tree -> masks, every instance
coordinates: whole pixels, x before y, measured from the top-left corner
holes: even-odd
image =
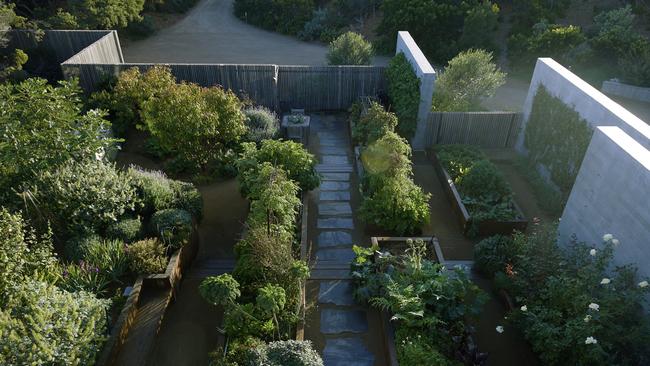
[[[97,110],[90,110],[84,113],[80,95],[80,90],[76,82],[61,81],[58,87],[48,85],[46,80],[33,78],[17,84],[0,84],[0,162],[0,189],[5,199],[11,192],[11,188],[31,179],[40,172],[50,170],[70,160],[79,161],[90,158],[94,158],[113,145],[116,140],[107,137],[106,132],[110,127],[110,123],[104,119],[104,112]]]
[[[497,48],[494,42],[494,35],[498,26],[499,6],[487,0],[485,0],[469,10],[465,18],[462,34],[459,41],[461,49],[478,48],[496,52]]]
[[[296,34],[303,29],[304,25],[311,17],[314,6],[313,0],[234,0],[234,12],[237,17],[247,22],[263,28],[268,29],[287,34]]]
[[[482,50],[468,50],[460,53],[450,61],[446,69],[437,80],[433,100],[432,108],[436,111],[466,111],[478,108],[481,98],[493,95],[496,89],[505,82],[505,73],[501,72],[492,61],[492,54]]]
[[[131,22],[141,20],[140,12],[143,10],[145,0],[68,0],[68,6],[72,14],[78,19],[83,27],[90,29],[101,29],[124,28]]]
[[[328,63],[331,65],[370,65],[372,62],[372,57],[374,53],[373,48],[370,42],[366,41],[362,35],[352,32],[346,32],[334,40],[329,45],[329,50],[327,56]]]
[[[192,170],[200,170],[204,173],[211,164],[220,162],[228,151],[236,145],[242,136],[246,133],[245,118],[242,112],[242,103],[232,91],[227,91],[219,87],[203,88],[196,84],[182,83],[163,90],[143,103],[142,116],[147,129],[163,149],[177,155],[178,160]]]

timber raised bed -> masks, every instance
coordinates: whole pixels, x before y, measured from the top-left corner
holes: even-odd
[[[434,151],[430,151],[430,158],[442,186],[443,190],[448,198],[452,207],[452,212],[456,217],[461,226],[463,233],[467,236],[470,229],[473,224],[471,215],[465,206],[459,193],[451,177],[443,167]],[[520,208],[513,199],[511,202],[513,208],[517,214],[515,218],[506,221],[486,220],[475,223],[477,228],[476,236],[482,237],[500,234],[505,235],[512,234],[513,231],[525,231],[528,225],[528,221]]]

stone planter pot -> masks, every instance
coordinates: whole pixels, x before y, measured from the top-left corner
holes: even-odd
[[[302,118],[302,122],[298,123],[293,122],[290,118],[293,115],[284,115],[282,119],[281,126],[282,131],[284,136],[288,139],[300,142],[304,145],[307,146],[309,142],[310,122],[310,116],[306,115],[300,115]]]

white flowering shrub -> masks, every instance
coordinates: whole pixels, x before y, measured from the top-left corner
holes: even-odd
[[[106,313],[110,301],[97,299],[92,294],[84,292],[69,293],[47,283],[29,280],[7,293],[6,306],[0,309],[0,364],[8,366],[31,365],[92,365],[103,344],[106,327]]]

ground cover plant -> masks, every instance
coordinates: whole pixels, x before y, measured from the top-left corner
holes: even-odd
[[[430,196],[413,182],[413,178],[410,147],[405,139],[396,134],[394,130],[398,125],[398,117],[393,113],[385,111],[383,107],[376,102],[372,102],[366,111],[364,107],[354,107],[351,117],[353,141],[361,145],[361,159],[364,169],[361,185],[363,196],[363,200],[359,210],[361,219],[367,223],[397,235],[418,232],[423,225],[428,222],[430,213],[428,203]]]
[[[354,295],[356,300],[388,312],[396,330],[395,343],[399,364],[406,365],[436,364],[434,365],[483,364],[486,356],[469,346],[472,332],[466,321],[477,316],[485,300],[485,296],[468,278],[463,268],[457,268],[451,273],[442,265],[426,258],[426,244],[420,240],[410,240],[406,252],[392,255],[388,252],[380,252],[378,247],[366,248],[354,247],[356,258],[351,267],[351,274],[354,286]]]
[[[518,214],[513,205],[512,190],[494,164],[479,150],[475,147],[462,145],[445,145],[436,147],[436,152],[439,162],[451,177],[471,218],[471,226],[469,230],[469,235],[477,235],[478,223],[484,221],[504,221],[517,218]]]
[[[646,346],[650,337],[650,323],[644,313],[649,289],[647,279],[639,279],[633,266],[613,266],[612,261],[617,246],[625,245],[609,234],[604,235],[601,245],[593,245],[572,240],[565,245],[558,246],[556,228],[551,226],[537,226],[529,236],[519,233],[511,237],[486,238],[476,246],[475,255],[477,268],[494,279],[495,286],[508,292],[514,301],[515,307],[508,315],[508,321],[502,328],[506,333],[510,326],[520,328],[544,365],[640,365],[650,361],[650,355]]]

